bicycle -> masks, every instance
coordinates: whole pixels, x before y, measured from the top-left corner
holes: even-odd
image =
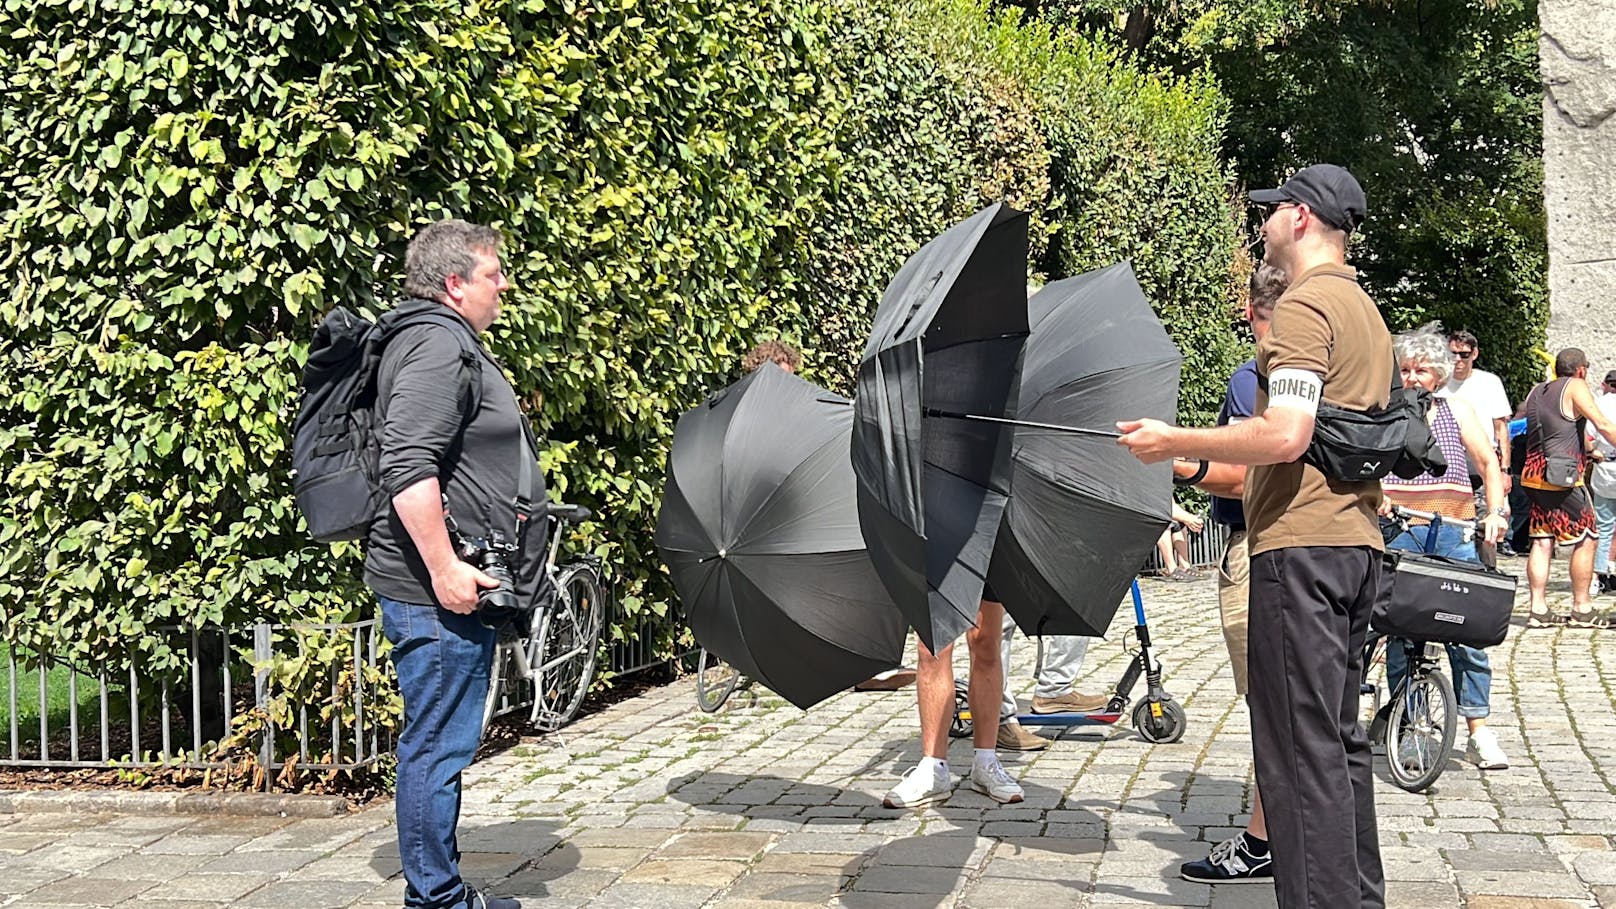
[[[721,708],[735,690],[749,688],[753,680],[705,648],[701,648],[697,663],[696,683],[697,705],[703,712],[712,713]]]
[[[1458,710],[1454,686],[1424,641],[1400,640],[1407,658],[1408,672],[1397,688],[1389,693],[1385,707],[1380,703],[1380,687],[1369,679],[1377,654],[1392,644],[1371,628],[1363,650],[1361,693],[1373,696],[1374,717],[1368,734],[1372,742],[1384,741],[1390,775],[1395,785],[1409,792],[1422,792],[1436,781],[1444,771],[1451,756],[1457,729]],[[1458,526],[1473,535],[1476,523],[1395,506],[1392,518],[1382,526],[1388,542],[1405,533],[1413,535],[1412,519],[1430,521],[1421,545],[1426,554],[1434,553],[1439,529],[1444,523]]]
[[[509,623],[499,633],[490,670],[490,683],[483,716],[484,733],[493,719],[529,707],[528,723],[548,734],[569,722],[580,708],[595,674],[598,646],[606,611],[606,595],[601,579],[601,558],[588,554],[558,565],[559,550],[567,526],[590,518],[592,513],[584,506],[547,503],[544,516],[550,523],[550,538],[542,566],[555,591],[552,604],[533,613],[525,632]]]

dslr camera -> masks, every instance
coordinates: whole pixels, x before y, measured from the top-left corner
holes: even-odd
[[[497,629],[521,614],[512,567],[519,557],[519,545],[499,529],[489,529],[487,537],[466,537],[445,508],[447,530],[458,557],[499,582],[497,588],[479,588],[477,614],[484,626]]]

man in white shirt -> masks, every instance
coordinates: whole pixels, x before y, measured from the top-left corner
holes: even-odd
[[[1449,333],[1449,346],[1454,356],[1453,372],[1446,386],[1439,394],[1458,398],[1467,402],[1492,430],[1500,465],[1505,467],[1504,492],[1509,493],[1512,481],[1507,471],[1511,452],[1508,426],[1514,412],[1499,376],[1475,367],[1480,351],[1476,336],[1467,330],[1462,329]],[[1495,560],[1490,546],[1478,540],[1477,547],[1483,561],[1491,565]],[[1505,541],[1499,544],[1504,554],[1510,554],[1507,536]]]
[[[1590,426],[1588,432],[1590,455],[1595,464],[1590,474],[1589,485],[1595,512],[1598,540],[1594,566],[1596,594],[1616,592],[1616,575],[1611,574],[1610,555],[1613,539],[1616,534],[1616,447],[1612,445]],[[1604,378],[1596,403],[1607,418],[1616,421],[1616,370],[1611,370]]]

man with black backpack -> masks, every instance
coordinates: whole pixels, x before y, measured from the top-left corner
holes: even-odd
[[[1277,900],[1281,908],[1381,909],[1385,904],[1368,740],[1358,719],[1361,652],[1380,578],[1383,543],[1375,511],[1381,497],[1378,478],[1390,467],[1378,456],[1358,459],[1350,480],[1339,476],[1340,465],[1314,455],[1315,427],[1326,425],[1324,405],[1369,416],[1386,412],[1396,368],[1390,335],[1379,313],[1345,262],[1347,237],[1366,215],[1366,197],[1353,175],[1337,165],[1315,165],[1301,170],[1279,188],[1251,193],[1252,201],[1264,206],[1265,259],[1289,275],[1291,284],[1274,309],[1270,330],[1257,349],[1259,391],[1255,416],[1232,426],[1181,428],[1150,420],[1120,422],[1121,443],[1147,464],[1177,456],[1250,466],[1243,497],[1250,551],[1248,653],[1254,758],[1269,829]]]
[[[364,578],[378,596],[404,703],[404,726],[398,742],[396,807],[400,857],[407,884],[405,902],[407,909],[520,909],[518,900],[485,898],[460,878],[456,834],[461,794],[461,775],[477,749],[496,631],[478,610],[492,598],[514,592],[518,601],[530,604],[539,593],[543,531],[528,533],[529,508],[545,501],[542,481],[537,479],[535,441],[506,378],[478,340],[500,314],[500,296],[509,286],[501,269],[498,231],[459,220],[444,220],[422,228],[408,245],[404,301],[377,324],[387,334],[374,375],[374,420],[378,479],[386,500],[369,529]]]

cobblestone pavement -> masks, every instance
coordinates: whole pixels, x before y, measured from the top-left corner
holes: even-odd
[[[1265,907],[1275,902],[1268,885],[1210,886],[1180,881],[1176,867],[1237,830],[1250,799],[1252,780],[1247,714],[1236,702],[1216,617],[1214,583],[1144,583],[1146,602],[1172,691],[1188,709],[1188,732],[1179,744],[1149,745],[1126,726],[1070,732],[1044,753],[1005,756],[1027,793],[1025,804],[1001,807],[962,787],[948,803],[920,813],[884,810],[881,795],[918,756],[912,692],[842,695],[806,713],[765,692],[744,691],[715,717],[698,713],[689,681],[639,696],[576,723],[560,736],[523,744],[480,764],[469,773],[460,840],[467,877],[533,907],[789,909],[812,906],[888,909],[1071,907],[1130,905]],[[1616,632],[1516,630],[1494,653],[1493,722],[1513,766],[1486,774],[1457,759],[1429,793],[1408,795],[1381,778],[1377,788],[1390,906],[1422,909],[1616,906]],[[350,817],[315,820],[50,815],[0,815],[0,905],[119,907],[151,909],[397,907],[403,894],[389,804]],[[1127,609],[1106,644],[1093,646],[1079,688],[1091,692],[1115,682],[1126,662]],[[1012,672],[1028,695],[1034,647],[1021,641]],[[956,775],[970,764],[969,742],[955,742],[951,756]],[[1552,588],[1556,609],[1570,608],[1564,576]]]

